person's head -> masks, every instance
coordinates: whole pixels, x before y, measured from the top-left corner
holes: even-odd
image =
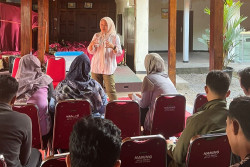
[[[72,81],[87,82],[90,78],[90,74],[89,76],[90,70],[90,61],[87,55],[86,54],[82,54],[82,55],[77,56],[73,61],[70,66],[69,71],[67,74],[66,79],[68,79]]]
[[[151,53],[146,55],[144,63],[147,74],[150,74],[160,72],[164,72],[165,70],[164,60],[162,58],[159,54],[155,53]]]
[[[238,74],[240,78],[240,85],[243,90],[245,94],[245,95],[250,96],[250,67],[248,67],[244,69],[239,71]]]
[[[218,70],[213,70],[215,71],[210,71],[207,75],[206,79],[206,83],[205,90],[207,94],[207,97],[209,101],[215,99],[224,99],[230,95],[229,87],[230,85],[230,80],[229,75],[223,72]]]
[[[227,122],[227,126],[226,130],[230,145],[233,153],[234,153],[241,156],[241,158],[245,156],[250,153],[250,103],[250,97],[245,96],[243,97],[238,97],[234,99],[233,100],[230,104],[228,113]],[[248,150],[249,152],[247,152],[243,151],[243,148]]]
[[[31,74],[33,79],[34,78],[35,78],[37,74],[37,73],[41,73],[42,71],[41,67],[41,63],[39,59],[35,56],[30,54],[26,54],[28,55],[23,56],[20,60],[17,72],[15,77],[17,80],[22,79],[22,78],[27,76],[28,74],[30,78]]]
[[[74,126],[70,138],[69,148],[70,154],[70,159],[68,156],[68,166],[75,167],[83,166],[94,167],[120,167],[120,161],[119,159],[121,147],[121,133],[120,129],[109,120],[100,118],[94,118],[90,116],[85,118],[80,119]]]
[[[112,35],[116,34],[116,31],[115,26],[113,20],[109,17],[103,17],[100,21],[100,27],[101,33],[109,35],[110,34],[114,34]]]
[[[15,99],[19,84],[18,83],[15,78],[12,77],[8,75],[0,75],[0,102],[8,103],[10,104],[14,104]]]

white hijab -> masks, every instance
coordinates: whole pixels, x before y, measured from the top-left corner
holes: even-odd
[[[108,26],[108,30],[106,34],[105,33],[105,38],[107,38],[111,35],[116,35],[116,30],[113,20],[109,17],[104,17],[100,20],[105,20],[106,21]]]

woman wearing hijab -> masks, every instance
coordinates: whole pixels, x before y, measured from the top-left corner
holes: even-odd
[[[90,70],[90,61],[87,55],[83,54],[78,56],[73,60],[73,61],[67,74],[65,80],[59,83],[55,90],[56,98],[57,101],[68,99],[87,99],[91,102],[92,110],[92,114],[95,116],[103,116],[105,112],[105,107],[107,103],[107,97],[104,91],[99,83],[93,79],[91,79],[89,74]]]
[[[177,91],[171,80],[169,78],[165,71],[164,62],[164,61],[159,54],[155,53],[149,53],[145,58],[144,64],[146,69],[147,75],[144,79],[142,85],[142,87],[141,98],[134,94],[132,94],[132,100],[134,100],[138,102],[141,109],[141,120],[142,126],[144,122],[144,128],[146,130],[151,130],[152,120],[153,122],[154,107],[156,98],[162,94],[175,94],[178,92]],[[144,109],[149,108],[148,111]]]
[[[36,104],[38,108],[39,112],[40,123],[41,131],[42,136],[47,135],[51,128],[51,120],[50,116],[48,112],[48,101],[51,97],[53,93],[53,88],[52,81],[53,81],[51,77],[43,73],[41,69],[41,64],[38,58],[33,55],[29,54],[24,56],[20,59],[19,65],[16,76],[15,77],[18,82],[19,82],[19,86],[17,94],[17,98],[16,103],[29,103]]]
[[[113,75],[117,67],[116,56],[120,56],[122,53],[119,36],[116,33],[115,27],[114,23],[112,19],[108,17],[105,17],[101,19],[100,24],[100,28],[101,32],[95,34],[89,46],[88,47],[88,52],[93,55],[93,57],[91,61],[91,75],[93,79],[100,83],[103,88],[103,82],[104,82],[106,89],[106,91],[110,100],[116,100],[117,98],[114,79]]]

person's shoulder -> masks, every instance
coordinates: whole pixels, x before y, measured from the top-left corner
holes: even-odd
[[[94,37],[99,37],[101,34],[101,32],[98,32],[94,34]]]
[[[27,115],[23,113],[20,113],[16,111],[11,111],[10,113],[9,111],[7,118],[9,119],[7,120],[14,123],[11,124],[19,129],[23,129],[23,128],[27,129],[27,128],[31,127],[31,118]]]
[[[32,122],[31,121],[30,117],[26,114],[17,112],[18,111],[13,111],[13,116],[17,118],[18,118],[19,122],[20,121],[30,122],[28,121]]]

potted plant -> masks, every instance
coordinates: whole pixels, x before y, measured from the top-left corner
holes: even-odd
[[[239,42],[238,38],[243,29],[240,25],[247,17],[243,17],[236,14],[240,13],[240,9],[243,4],[243,3],[239,1],[235,2],[232,0],[225,0],[224,7],[223,28],[223,70],[230,69],[231,69],[232,72],[232,67],[228,67],[229,63],[233,61],[235,59],[236,55],[235,50],[234,52],[235,47],[239,44]],[[205,32],[200,39],[199,37],[198,40],[209,47],[210,37],[210,29],[205,29]],[[209,15],[210,15],[210,9],[205,7],[204,12]]]

